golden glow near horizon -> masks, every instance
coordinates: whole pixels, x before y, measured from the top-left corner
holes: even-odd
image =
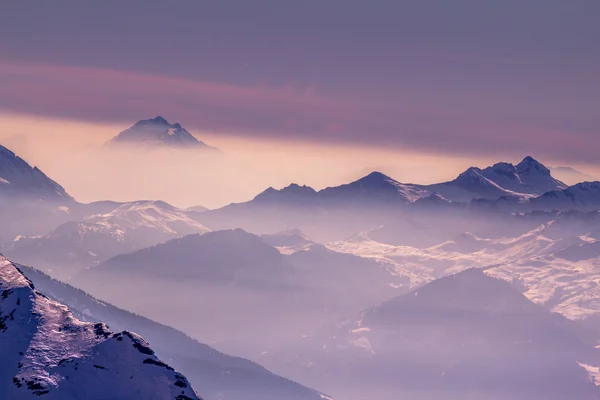
[[[38,166],[67,189],[77,200],[85,202],[107,199],[126,201],[142,199],[161,199],[178,206],[203,205],[209,207],[217,207],[233,202],[246,201],[269,186],[280,188],[292,183],[305,184],[317,189],[349,182],[376,170],[387,174],[398,181],[408,183],[431,183],[452,179],[470,165],[485,166],[497,161],[474,157],[457,157],[363,146],[346,146],[245,137],[241,135],[199,131],[186,126],[199,139],[222,150],[226,155],[226,162],[210,163],[195,155],[167,155],[100,151],[102,144],[133,124],[104,124],[17,114],[0,113],[0,143],[8,147],[31,164]]]

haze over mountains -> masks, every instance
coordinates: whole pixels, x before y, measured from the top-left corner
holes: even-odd
[[[581,182],[588,181],[594,181],[599,180],[591,175],[581,171],[575,169],[571,167],[550,167],[551,173],[559,179],[571,185]]]
[[[489,399],[595,399],[600,394],[580,364],[598,365],[598,350],[594,348],[597,336],[563,317],[530,302],[507,282],[489,277],[482,270],[471,269],[434,281],[364,312],[355,321],[341,327],[326,345],[327,351],[315,356],[314,362],[323,373],[349,375],[356,386],[360,385],[371,392],[375,398],[392,399],[394,395],[423,399],[462,399],[466,398]],[[347,360],[343,366],[336,363],[337,358]]]
[[[268,188],[249,201],[211,210],[200,207],[181,209],[159,200],[77,202],[58,184],[7,150],[0,153],[0,183],[2,252],[16,262],[34,266],[20,268],[49,298],[67,304],[80,319],[142,334],[162,360],[183,373],[203,397],[231,400],[319,400],[330,396],[346,400],[414,398],[431,399],[445,398],[526,399],[599,398],[595,382],[600,361],[594,345],[600,336],[597,280],[599,261],[600,182],[584,182],[569,186],[553,177],[550,169],[529,156],[516,165],[501,162],[486,168],[471,167],[451,181],[428,185],[402,183],[377,171],[350,183],[318,190],[295,183],[281,189]],[[147,143],[147,126],[185,131],[160,120],[150,120],[140,128],[141,151],[172,145],[160,134]],[[59,341],[70,340],[66,330],[49,339],[58,341],[38,344],[56,348]],[[84,379],[93,379],[105,370],[94,367]],[[9,307],[2,306],[3,321],[12,321]],[[47,381],[50,392],[63,389]],[[210,346],[245,359],[227,356]],[[80,345],[93,353],[95,345]],[[44,273],[73,285],[57,282]],[[60,373],[79,374],[80,369]],[[100,357],[109,360],[110,351]]]
[[[248,202],[228,205],[220,209],[207,211],[197,217],[210,229],[228,229],[238,227],[261,233],[272,233],[292,227],[297,227],[318,241],[327,241],[340,239],[357,232],[373,228],[388,221],[391,213],[396,213],[407,207],[423,211],[443,209],[451,204],[453,209],[493,210],[502,209],[509,212],[542,209],[589,209],[588,205],[592,200],[575,186],[571,188],[552,177],[549,169],[531,157],[526,157],[520,164],[501,163],[482,169],[471,167],[451,181],[429,185],[422,185],[401,183],[379,172],[374,172],[354,182],[317,191],[307,186],[292,184],[279,190],[270,187]],[[553,197],[545,193],[563,193],[575,192],[575,200],[566,202],[568,195]],[[370,213],[366,216],[362,211],[367,209]],[[352,213],[351,219],[347,217],[347,213]]]
[[[600,1],[519,0],[349,1],[342,0],[266,1],[95,1],[60,0],[45,4],[23,1],[3,2],[0,13],[0,400],[600,400],[600,113],[600,23]]]
[[[0,144],[0,202],[6,197],[18,198],[32,198],[46,200],[67,202],[72,199],[65,189],[47,176],[40,170],[36,167],[31,167],[27,162],[5,147]]]
[[[95,299],[84,292],[69,285],[53,279],[41,272],[32,268],[20,265],[17,267],[35,284],[36,288],[52,299],[68,305],[70,309],[79,320],[90,322],[106,322],[111,329],[130,329],[144,336],[151,344],[152,348],[160,358],[189,378],[194,387],[202,388],[203,398],[232,399],[247,399],[254,400],[288,398],[300,400],[322,400],[321,395],[316,391],[274,374],[257,364],[241,358],[229,356],[195,340],[180,331],[118,308],[108,303]]]
[[[114,204],[114,209],[107,213],[92,214],[84,216],[81,221],[69,221],[62,224],[47,234],[28,237],[21,236],[15,239],[11,245],[6,247],[5,251],[20,262],[37,266],[42,256],[44,266],[52,265],[51,270],[56,275],[65,278],[71,277],[77,271],[96,264],[116,255],[154,245],[170,239],[188,234],[207,232],[207,228],[191,218],[185,210],[178,209],[166,203],[158,201],[139,201],[130,203]]]

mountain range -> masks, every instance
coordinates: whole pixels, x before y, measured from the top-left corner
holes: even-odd
[[[314,242],[300,234],[284,233],[262,237],[238,229],[190,235],[145,249],[117,256],[78,274],[68,282],[96,296],[177,328],[182,329],[205,342],[217,345],[229,352],[253,359],[259,357],[260,353],[291,342],[302,333],[309,333],[328,319],[359,311],[367,305],[377,303],[406,289],[407,278],[396,277],[390,264],[334,251]],[[246,344],[249,340],[262,350],[249,352]],[[159,300],[155,293],[173,293]],[[214,312],[215,303],[219,305],[219,313]],[[206,320],[212,321],[208,325],[200,322]],[[179,313],[167,311],[176,308]]]
[[[436,194],[451,202],[468,202],[481,199],[495,201],[499,199],[511,199],[515,202],[549,207],[548,200],[551,196],[546,196],[542,202],[534,199],[548,193],[558,193],[566,190],[563,194],[568,197],[582,193],[581,185],[570,187],[552,177],[550,169],[531,157],[526,157],[519,164],[498,163],[484,169],[471,167],[451,181],[429,185],[422,185],[401,183],[379,172],[374,172],[354,182],[317,191],[310,187],[293,184],[281,189],[268,188],[249,202],[230,205],[220,209],[206,212],[202,217],[207,218],[216,213],[230,212],[234,208],[236,212],[245,207],[275,206],[314,207],[340,206],[349,207],[375,206],[380,207],[393,207],[412,203],[419,199]],[[62,186],[49,178],[38,169],[33,167],[6,148],[0,147],[0,195],[34,200],[39,199],[45,200],[52,199],[65,203],[73,200]],[[157,141],[168,144],[173,140],[177,143],[197,143],[201,146],[205,146],[178,124],[170,125],[162,116],[153,119],[140,121],[114,138],[111,142]],[[161,135],[163,129],[173,134]],[[591,202],[587,199],[582,199],[581,204]],[[577,197],[573,203],[577,204]],[[175,137],[180,139],[168,139]]]
[[[146,395],[150,389],[169,399],[161,391],[180,384],[173,366],[208,398],[232,400],[294,399],[317,400],[329,397],[307,387],[318,387],[345,399],[447,398],[526,399],[598,398],[599,360],[595,346],[600,330],[598,282],[600,182],[582,182],[569,187],[552,176],[551,170],[529,156],[516,165],[501,162],[486,168],[471,167],[451,181],[431,185],[403,184],[377,171],[351,183],[319,190],[296,184],[280,190],[269,188],[250,201],[210,211],[200,207],[181,209],[160,201],[78,203],[68,196],[51,195],[57,189],[26,178],[36,170],[8,151],[0,165],[17,165],[0,174],[15,189],[1,198],[2,250],[16,261],[34,264],[36,268],[18,267],[36,285],[8,283],[0,301],[3,336],[14,326],[20,337],[32,336],[32,352],[17,350],[26,343],[12,335],[0,353],[26,370],[22,376],[15,370],[1,376],[7,383],[0,391],[26,389],[26,396],[48,390],[48,396],[71,397],[74,390],[61,376],[103,383],[91,373],[104,373],[121,391],[121,369],[110,366],[113,349],[123,355],[136,373],[156,373],[144,368],[165,366],[166,379],[143,375],[145,379],[164,383],[166,388],[135,389]],[[68,340],[85,355],[66,356],[86,362],[97,353],[100,361],[89,370],[75,363],[52,364]],[[153,349],[157,358],[146,362],[119,348],[119,342]],[[102,322],[114,329],[139,332],[150,344],[137,335],[113,333]],[[10,290],[17,288],[32,300],[31,307]],[[94,298],[69,284],[79,287],[124,309]],[[229,357],[211,346],[246,358]],[[69,283],[56,282],[40,269]],[[21,315],[17,305],[34,310]]]
[[[138,201],[126,203],[114,203],[110,205],[114,208],[108,212],[83,216],[80,221],[65,222],[45,235],[19,236],[4,248],[4,252],[17,262],[29,265],[38,265],[59,278],[67,279],[84,268],[93,266],[114,256],[151,246],[178,237],[193,233],[203,233],[209,230],[187,214],[193,213],[172,206],[162,201]],[[92,204],[88,209],[92,212],[100,208]]]
[[[560,166],[556,167],[549,167],[552,174],[560,180],[571,185],[582,182],[589,181],[597,181],[598,179],[591,175],[573,168],[571,167]]]
[[[379,172],[374,172],[354,182],[317,191],[309,187],[293,184],[280,190],[269,188],[255,197],[252,201],[269,203],[294,202],[300,204],[312,202],[343,204],[363,204],[371,202],[397,204],[407,204],[436,193],[448,200],[456,202],[469,202],[474,199],[497,199],[503,196],[509,196],[526,199],[551,191],[566,189],[567,185],[552,177],[549,169],[531,157],[527,157],[516,165],[508,163],[498,163],[484,169],[473,167],[469,168],[452,181],[429,185],[403,184]]]
[[[571,188],[551,176],[549,169],[531,157],[526,157],[519,164],[499,163],[484,169],[471,167],[451,181],[428,185],[401,183],[380,172],[373,172],[362,178],[350,183],[323,189],[318,191],[308,186],[302,186],[295,183],[281,189],[268,188],[248,202],[231,204],[219,209],[205,211],[195,217],[211,230],[241,228],[258,233],[272,233],[291,228],[299,228],[317,241],[323,242],[341,239],[358,232],[373,229],[389,221],[390,217],[447,210],[476,213],[482,210],[499,213],[545,209],[556,209],[585,208],[592,200],[587,198],[581,201],[537,200],[547,193],[569,192]],[[577,196],[583,192],[575,191]]]
[[[317,373],[313,380],[319,382],[319,373],[327,374],[324,380],[338,381],[334,375],[344,376],[348,385],[355,385],[378,399],[414,398],[423,399],[548,399],[558,400],[572,398],[593,400],[599,397],[599,389],[591,382],[589,374],[598,363],[598,351],[595,347],[596,333],[581,327],[576,323],[531,302],[508,282],[488,276],[482,269],[468,269],[436,280],[361,313],[349,322],[315,343],[313,351],[305,351],[303,362],[312,362]],[[345,359],[343,366],[335,360]],[[347,386],[338,390],[352,390]]]
[[[32,281],[36,288],[53,300],[67,305],[76,317],[80,320],[93,323],[104,322],[112,329],[134,331],[140,334],[150,343],[157,356],[188,377],[194,387],[201,388],[202,394],[206,399],[239,400],[291,399],[300,400],[323,400],[321,394],[315,390],[305,387],[271,372],[258,364],[242,358],[230,356],[202,343],[175,329],[116,307],[107,302],[96,299],[81,290],[52,278],[40,271],[30,267],[18,265],[19,270]]]

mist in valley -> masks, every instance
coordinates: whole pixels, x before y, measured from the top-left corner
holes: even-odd
[[[99,2],[60,0],[51,3],[5,2],[0,10],[0,400],[600,400],[600,164],[598,160],[600,87],[599,2],[531,0],[477,1],[263,1],[175,2],[106,0]]]

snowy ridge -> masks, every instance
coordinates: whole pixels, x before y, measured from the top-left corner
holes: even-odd
[[[530,199],[530,203],[534,208],[551,209],[577,209],[592,210],[600,208],[600,182],[583,182],[560,190],[550,191],[534,199]]]
[[[125,231],[139,229],[150,229],[155,230],[167,235],[175,236],[188,233],[202,233],[209,230],[198,222],[190,218],[185,211],[176,208],[162,201],[137,201],[135,202],[125,203],[109,213],[89,216],[84,219],[84,222],[91,223],[107,228],[114,231],[119,230]]]
[[[337,186],[330,187],[317,191],[309,186],[293,183],[281,189],[270,187],[257,195],[248,203],[232,204],[221,209],[226,210],[233,208],[240,210],[239,206],[248,205],[271,205],[316,206],[347,205],[360,206],[370,204],[400,205],[414,203],[424,198],[429,198],[424,204],[468,203],[476,199],[496,200],[501,198],[506,199],[514,199],[516,203],[521,203],[552,190],[561,190],[567,188],[565,184],[552,177],[549,169],[531,157],[527,157],[517,165],[503,162],[483,169],[475,167],[469,168],[452,181],[425,185],[401,183],[382,173],[375,171],[355,181]]]
[[[37,199],[60,201],[71,201],[72,197],[67,193],[65,189],[46,175],[39,168],[30,166],[27,162],[5,147],[0,144],[0,195],[7,195],[17,197],[23,197]]]
[[[113,333],[102,323],[91,324],[78,321],[66,306],[51,300],[35,290],[33,286],[11,262],[0,256],[0,355],[3,361],[0,370],[0,397],[15,400],[42,397],[48,399],[105,399],[109,398],[199,400],[186,378],[158,359],[148,344],[139,336],[130,332]]]
[[[292,184],[279,190],[270,187],[255,197],[252,201],[263,202],[284,202],[290,204],[300,204],[304,205],[315,204],[329,204],[333,203],[350,204],[369,202],[407,204],[430,194],[427,190],[420,189],[414,185],[403,184],[379,172],[373,172],[368,175],[356,181],[338,186],[330,187],[317,191],[310,187],[305,185]]]
[[[138,201],[119,205],[114,210],[101,214],[89,215],[80,222],[66,222],[45,235],[32,237],[20,237],[9,246],[5,246],[5,252],[12,260],[25,264],[38,265],[64,279],[71,277],[76,271],[96,264],[118,254],[124,253],[150,246],[178,237],[194,233],[206,233],[208,229],[188,216],[187,212],[160,201]]]
[[[319,193],[323,198],[343,199],[352,197],[388,201],[398,201],[408,203],[430,194],[427,190],[420,189],[414,185],[407,184],[403,184],[382,173],[376,171],[354,182],[344,185],[323,189]]]
[[[496,199],[503,197],[528,198],[533,196],[525,191],[514,191],[504,187],[492,179],[495,176],[485,173],[490,168],[483,170],[475,167],[471,167],[461,174],[453,181],[425,186],[422,188],[432,191],[437,192],[442,196],[449,200],[456,202],[468,202],[474,199],[480,198],[489,199]]]

